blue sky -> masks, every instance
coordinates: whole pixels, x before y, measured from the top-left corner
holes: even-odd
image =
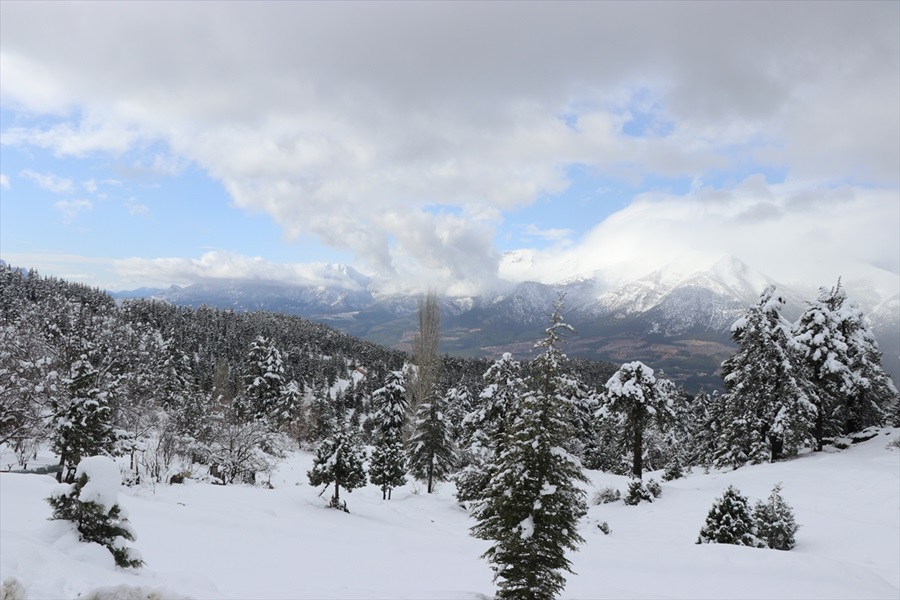
[[[430,287],[456,294],[475,293],[511,280],[553,281],[595,270],[637,277],[676,261],[687,271],[729,254],[780,280],[809,279],[828,285],[839,275],[900,283],[900,6],[895,3],[315,3],[2,3],[0,24],[0,259],[112,290],[189,283],[214,276],[315,280],[317,263],[346,263],[374,276],[383,289],[415,291]]]

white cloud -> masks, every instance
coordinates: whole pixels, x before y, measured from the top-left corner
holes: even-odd
[[[638,181],[653,176],[700,178],[757,163],[807,181],[814,195],[841,182],[864,180],[896,195],[900,157],[900,6],[896,3],[267,3],[263,7],[240,4],[60,4],[15,3],[5,6],[0,31],[0,88],[5,106],[56,116],[47,123],[3,130],[1,143],[46,148],[63,157],[145,150],[137,167],[176,175],[194,163],[222,182],[239,208],[269,214],[290,237],[313,235],[332,247],[351,251],[371,269],[398,278],[400,288],[419,281],[460,289],[488,285],[498,276],[499,256],[491,241],[510,211],[567,188],[566,167],[577,163],[605,178]],[[734,218],[713,220],[720,234],[703,231],[704,237],[725,244],[748,230],[786,232],[802,225],[785,199],[757,199],[737,206]],[[647,205],[702,214],[715,210],[720,196],[709,192],[659,201],[644,198],[596,230],[606,232]],[[626,134],[626,124],[643,110],[653,122],[641,136]],[[459,208],[452,215],[429,212],[435,203]],[[109,61],[109,47],[129,57],[128,61]],[[672,235],[660,224],[661,239]]]
[[[133,197],[126,200],[125,204],[129,214],[134,216],[143,217],[148,217],[150,214],[150,209],[147,205],[140,203]]]
[[[815,201],[809,201],[809,184],[798,182],[770,185],[754,176],[732,189],[701,188],[684,195],[646,194],[600,224],[569,248],[542,251],[521,251],[504,256],[500,269],[501,276],[512,279],[530,278],[551,283],[580,273],[601,270],[615,276],[636,278],[675,263],[687,273],[706,266],[723,254],[734,255],[757,270],[783,282],[823,285],[836,281],[836,277],[879,270],[900,289],[900,238],[897,234],[900,208],[896,192],[846,187],[814,190]]]
[[[73,180],[67,178],[63,178],[51,173],[40,173],[27,169],[20,172],[20,176],[32,181],[44,190],[54,193],[71,193],[76,189]]]
[[[66,222],[70,222],[75,219],[78,215],[84,212],[88,212],[93,209],[93,205],[91,201],[84,199],[76,199],[74,200],[62,200],[54,203],[54,207],[62,213]]]
[[[10,182],[8,176],[5,174],[0,173],[0,188],[5,189],[10,189]]]

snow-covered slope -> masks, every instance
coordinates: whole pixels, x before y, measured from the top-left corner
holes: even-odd
[[[272,476],[273,489],[238,486],[215,486],[198,482],[130,488],[119,494],[139,538],[131,545],[141,552],[147,566],[136,573],[115,568],[106,550],[74,542],[61,522],[47,522],[51,510],[44,500],[57,483],[47,476],[0,473],[0,581],[17,580],[30,599],[71,600],[99,587],[129,586],[158,590],[160,598],[487,599],[494,591],[488,563],[478,558],[488,545],[467,535],[473,521],[453,500],[453,484],[442,484],[435,494],[428,494],[412,483],[394,491],[393,500],[383,502],[380,491],[371,485],[346,496],[351,514],[325,508],[325,500],[305,482],[312,456],[298,452]],[[900,450],[888,448],[888,441],[900,439],[900,430],[894,429],[842,452],[807,455],[787,462],[745,467],[735,471],[696,472],[683,479],[662,484],[663,494],[655,503],[592,505],[579,529],[586,542],[571,556],[576,574],[569,576],[563,598],[718,598],[886,598],[900,598]],[[696,538],[712,502],[731,484],[752,500],[765,499],[778,481],[801,526],[795,549],[788,552],[722,545],[695,545]],[[625,490],[626,478],[590,471],[589,494],[606,485]],[[596,525],[607,521],[613,533],[605,536]]]

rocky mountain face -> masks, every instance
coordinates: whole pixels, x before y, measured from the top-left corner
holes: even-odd
[[[717,367],[735,350],[729,334],[731,324],[753,305],[766,285],[773,283],[788,301],[783,313],[790,321],[796,319],[814,292],[795,290],[756,272],[733,257],[726,257],[705,270],[687,273],[661,271],[630,281],[609,281],[602,272],[593,273],[551,284],[523,282],[504,292],[472,297],[440,297],[442,352],[460,355],[495,356],[507,351],[522,358],[532,355],[534,342],[541,337],[555,301],[565,294],[565,318],[578,332],[567,339],[566,354],[618,363],[639,359],[684,384],[689,390],[722,388]],[[142,290],[130,296],[153,297],[180,305],[207,305],[238,310],[266,310],[293,314],[329,324],[355,336],[398,349],[408,349],[417,326],[417,295],[380,294],[371,289],[370,280],[347,266],[331,266],[326,280],[300,285],[266,281],[215,281],[151,292]],[[870,318],[884,356],[885,369],[900,383],[900,301],[897,294],[887,297],[861,282],[844,287]]]

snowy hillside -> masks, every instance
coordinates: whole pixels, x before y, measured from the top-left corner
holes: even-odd
[[[104,548],[75,542],[61,522],[47,522],[51,509],[44,500],[57,484],[50,476],[0,473],[0,579],[9,591],[19,587],[28,599],[74,599],[100,587],[131,586],[157,591],[160,598],[475,599],[492,597],[494,589],[488,564],[478,558],[488,545],[467,535],[472,521],[454,501],[452,484],[444,484],[431,496],[414,483],[395,490],[392,501],[382,501],[380,491],[372,484],[347,496],[351,515],[325,508],[325,500],[305,480],[312,456],[297,452],[272,477],[273,488],[213,485],[189,480],[184,484],[123,488],[119,502],[128,510],[146,566],[137,572],[116,569]],[[592,505],[580,528],[586,543],[572,556],[575,575],[569,576],[563,598],[899,598],[900,581],[900,449],[887,445],[900,439],[899,429],[888,429],[873,439],[843,451],[806,455],[790,461],[692,475],[662,485],[663,495],[653,503]],[[731,484],[753,501],[765,498],[778,481],[800,524],[796,548],[789,552],[723,545],[695,545],[696,538],[712,502]],[[609,485],[625,491],[626,478],[589,471],[593,491]],[[605,520],[613,531],[607,536],[596,525]],[[4,468],[15,461],[11,455],[0,457]]]

